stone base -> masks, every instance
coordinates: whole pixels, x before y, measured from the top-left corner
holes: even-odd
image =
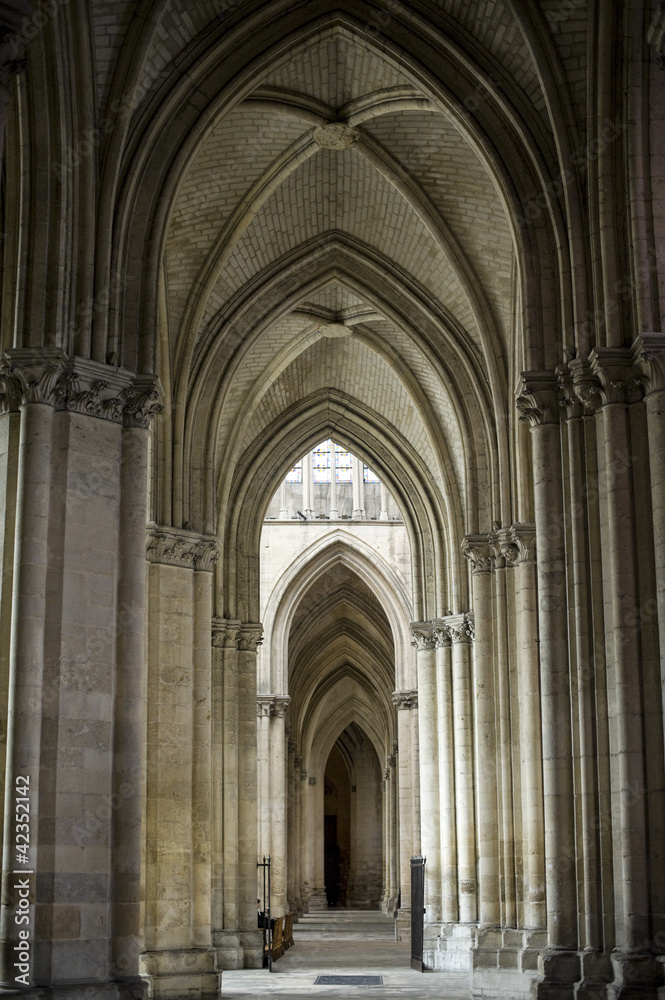
[[[325,888],[314,888],[310,889],[308,904],[308,912],[317,912],[329,909]]]
[[[397,911],[396,928],[396,940],[402,942],[410,942],[411,938],[411,908],[401,908]]]
[[[140,956],[139,963],[141,974],[149,982],[149,995],[152,1000],[173,1000],[184,997],[206,1000],[216,1000],[220,992],[220,976],[216,967],[215,956],[211,951],[189,949],[146,952]]]
[[[651,953],[633,954],[616,951],[611,954],[611,964],[614,975],[607,992],[608,1000],[651,1000],[665,996],[665,981],[662,961]]]
[[[424,929],[423,963],[425,968],[440,971],[469,972],[472,966],[471,959],[471,950],[474,943],[475,925],[455,924],[426,923]]]
[[[488,997],[505,997],[510,1000],[531,1000],[538,975],[538,959],[547,942],[546,931],[529,931],[506,928],[477,928],[472,955],[472,971],[471,994],[473,998]]]
[[[235,970],[244,968],[244,954],[238,932],[232,931],[221,931],[214,934],[214,944],[213,948],[216,959],[216,967],[220,970]]]
[[[19,994],[32,1000],[47,997],[52,997],[56,1000],[88,1000],[92,996],[101,1000],[147,1000],[149,986],[147,981],[139,977],[122,980],[107,982],[91,981],[63,984],[34,986],[28,989],[21,988],[15,989],[11,986],[2,986],[3,995]]]
[[[257,969],[262,968],[263,956],[263,932],[259,929],[250,931],[241,931],[239,937],[243,952],[243,963],[242,967],[246,969]]]
[[[534,1000],[575,1000],[577,987],[582,982],[582,963],[579,953],[570,951],[545,951],[540,956],[538,964],[539,977],[534,982],[534,989],[533,994]]]

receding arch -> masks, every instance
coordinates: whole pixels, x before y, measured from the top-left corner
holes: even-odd
[[[335,527],[330,533],[315,541],[301,554],[297,562],[290,565],[274,583],[263,620],[270,665],[270,691],[287,694],[287,643],[289,631],[298,603],[313,581],[337,563],[347,566],[361,579],[376,590],[392,630],[396,664],[400,664],[400,675],[397,679],[396,684],[405,688],[414,686],[415,657],[410,645],[409,623],[412,615],[410,598],[406,588],[396,572],[376,549],[343,527]]]

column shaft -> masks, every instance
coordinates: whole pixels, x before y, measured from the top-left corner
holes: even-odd
[[[441,850],[442,895],[442,920],[447,923],[455,923],[459,918],[458,879],[456,831],[455,784],[455,759],[453,709],[452,655],[450,636],[446,631],[437,630],[436,653],[436,673],[437,711],[439,722],[439,797]]]
[[[455,755],[455,781],[457,836],[459,919],[461,923],[473,923],[478,919],[476,868],[476,848],[474,796],[473,725],[471,682],[471,653],[468,639],[458,631],[453,635],[452,652],[453,696]]]
[[[434,647],[434,633],[430,624],[419,623],[411,628],[417,650],[416,656],[418,684],[418,718],[421,804],[421,851],[427,859],[427,877],[425,881],[425,896],[426,918],[428,923],[441,922],[441,844],[440,839],[438,733],[436,675],[436,653]]]
[[[145,539],[146,528],[148,431],[139,427],[125,427],[122,432],[119,552],[118,607],[123,625],[118,631],[116,653],[116,689],[115,693],[113,789],[119,804],[113,815],[113,930],[112,959],[114,968],[126,975],[137,976],[141,919],[142,796],[144,761],[144,710],[147,679],[145,666],[144,627],[146,582]]]

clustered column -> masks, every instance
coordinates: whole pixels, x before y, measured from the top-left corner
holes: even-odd
[[[399,856],[400,886],[401,903],[398,914],[397,929],[398,939],[403,940],[410,936],[411,887],[410,878],[410,857],[420,853],[420,830],[417,807],[419,782],[418,759],[413,753],[418,740],[417,723],[418,692],[414,690],[408,691],[397,691],[393,693],[393,702],[397,709],[398,755],[398,800],[400,841]]]

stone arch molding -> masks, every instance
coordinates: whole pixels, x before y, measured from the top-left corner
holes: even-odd
[[[367,700],[356,695],[350,698],[341,690],[348,679],[346,675],[341,675],[328,693],[329,697],[334,699],[337,690],[341,699],[323,721],[318,710],[322,706],[314,706],[303,728],[302,739],[302,747],[303,757],[316,775],[322,775],[328,757],[335,742],[347,727],[354,722],[366,733],[376,752],[379,762],[386,758],[393,735],[390,730],[384,731],[376,722],[376,711],[368,694]]]
[[[415,657],[410,638],[411,601],[406,584],[377,550],[349,531],[339,527],[314,542],[284,572],[274,585],[264,615],[264,644],[260,654],[259,671],[259,686],[278,694],[288,694],[288,637],[291,623],[300,600],[313,581],[324,572],[339,563],[350,569],[374,590],[387,616],[392,630],[395,649],[396,689],[415,687]],[[266,652],[269,657],[268,665],[264,663]]]

